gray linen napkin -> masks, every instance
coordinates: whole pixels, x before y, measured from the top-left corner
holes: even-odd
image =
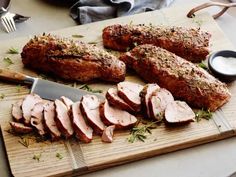
[[[80,24],[84,24],[97,21],[113,18],[123,16],[149,11],[151,11],[165,7],[169,6],[172,2],[174,0],[79,0],[71,7],[70,12],[70,14],[72,18],[80,23]]]

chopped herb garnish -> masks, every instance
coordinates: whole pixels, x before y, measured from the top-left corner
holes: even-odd
[[[75,34],[73,35],[72,36],[72,37],[77,38],[83,38],[85,36],[81,35]]]
[[[205,63],[202,62],[197,65],[205,70],[208,70],[208,68]]]
[[[96,93],[101,93],[104,91],[100,90],[95,90],[91,88],[86,84],[85,84],[80,87],[78,88],[81,89],[91,92]]]
[[[42,155],[42,153],[38,154],[34,154],[33,159],[38,161],[39,162]]]
[[[29,139],[24,137],[21,137],[21,138],[18,142],[27,148],[29,147]]]
[[[135,47],[138,46],[137,42],[134,42],[133,44]]]
[[[95,42],[88,42],[88,44],[91,44],[96,45],[98,43],[94,41]]]
[[[211,120],[209,119],[211,119],[213,115],[211,111],[209,110],[204,110],[202,109],[196,112],[195,113],[195,118],[198,123],[201,119]]]
[[[18,49],[12,47],[6,52],[9,54],[19,54],[19,53]]]
[[[16,86],[16,87],[18,94],[21,90],[21,86],[22,87],[20,84]]]
[[[150,134],[152,134],[151,130],[155,128],[156,128],[156,123],[158,122],[153,122],[149,123],[145,125],[140,126],[136,126],[131,129],[130,136],[128,139],[128,142],[132,143],[136,141],[137,140],[144,142],[147,137],[147,133]]]
[[[3,57],[3,60],[8,66],[12,64],[14,64],[14,63],[9,57],[5,57],[4,59]]]
[[[4,99],[5,98],[5,94],[3,93],[0,94],[0,99]]]
[[[64,157],[59,153],[57,151],[56,156],[58,159],[62,159]]]
[[[192,16],[193,22],[194,23],[196,23],[199,28],[202,26],[203,22],[203,20],[199,19],[196,18],[196,16]]]

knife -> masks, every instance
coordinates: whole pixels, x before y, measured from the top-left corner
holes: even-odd
[[[20,73],[13,71],[4,69],[0,69],[0,80],[8,81],[32,85],[31,89],[31,93],[33,93],[37,94],[44,99],[53,100],[57,99],[63,96],[70,98],[71,100],[75,102],[81,100],[82,96],[88,94],[96,95],[99,99],[103,100],[104,98],[103,96],[98,94],[89,92],[81,89],[78,89],[68,86],[54,82],[33,77]]]

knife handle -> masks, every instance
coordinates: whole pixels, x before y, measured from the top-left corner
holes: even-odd
[[[0,68],[0,80],[10,81],[20,83],[25,83],[32,84],[34,82],[34,78],[21,73],[20,73],[13,71]]]

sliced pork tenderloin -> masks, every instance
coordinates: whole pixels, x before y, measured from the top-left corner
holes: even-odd
[[[106,94],[106,99],[108,100],[109,104],[120,109],[125,110],[131,113],[135,113],[135,110],[129,105],[121,98],[118,96],[118,92],[117,88],[112,88],[108,89],[108,90]]]
[[[68,110],[70,110],[72,105],[74,102],[70,99],[64,96],[61,96],[61,101],[67,106]]]
[[[47,130],[44,123],[43,111],[45,102],[40,102],[36,104],[35,104],[34,108],[33,108],[31,113],[31,117],[30,122],[31,120],[31,125],[36,129],[39,135],[43,136],[47,134]]]
[[[35,105],[36,104],[42,102],[42,100],[39,95],[35,94],[30,94],[26,96],[23,100],[22,106],[20,107],[22,107],[23,117],[24,124],[29,125],[30,125],[31,113]]]
[[[23,100],[20,100],[18,101],[13,104],[12,105],[12,111],[11,111],[13,119],[15,120],[13,121],[19,122],[23,122],[23,114],[21,106],[22,106]]]
[[[61,100],[57,99],[56,99],[54,103],[55,103],[55,107],[56,113],[55,120],[57,127],[62,134],[66,139],[70,138],[73,134],[74,132],[71,121],[69,115],[69,111],[67,107]]]
[[[81,104],[80,106],[82,114],[87,120],[89,124],[93,129],[96,134],[102,135],[103,132],[105,128],[105,126],[100,117],[99,110],[99,106],[101,103],[101,101],[94,95],[84,95],[81,100]]]
[[[131,114],[126,111],[110,106],[107,100],[106,99],[104,104],[103,102],[100,106],[100,115],[102,119],[102,120],[107,126],[111,125],[115,125],[117,129],[123,129],[131,127],[137,122],[137,118]]]
[[[173,101],[168,104],[165,110],[165,119],[167,123],[172,124],[180,124],[194,122],[195,120],[195,115],[192,109],[188,106],[186,102],[180,101]]]
[[[25,126],[23,123],[15,122],[9,122],[12,129],[15,133],[24,134],[31,133],[33,131],[32,127]]]
[[[143,88],[143,86],[139,84],[131,82],[125,81],[117,84],[118,94],[120,98],[121,98],[135,110],[135,112],[139,112],[141,109],[141,99],[139,95]]]
[[[167,90],[163,88],[159,88],[161,89],[155,91],[151,97],[150,96],[148,103],[149,113],[149,118],[154,119],[158,120],[156,121],[161,121],[164,117],[164,115],[166,107],[169,103],[174,101],[174,99],[171,93]]]
[[[154,84],[146,84],[143,89],[140,93],[141,100],[141,104],[143,109],[144,114],[149,118],[150,118],[149,108],[148,103],[150,98],[154,92],[160,89],[160,87],[156,84],[152,83]]]
[[[55,107],[54,102],[49,102],[44,105],[44,112],[43,110],[44,119],[45,127],[46,125],[47,129],[50,133],[52,140],[57,140],[61,137],[61,133],[57,127],[55,120],[56,113],[55,112]]]
[[[111,143],[113,140],[113,136],[115,128],[115,125],[111,125],[111,126],[106,127],[104,131],[103,132],[102,137],[102,141],[107,143]]]
[[[92,138],[93,130],[90,126],[87,125],[83,116],[81,112],[80,107],[81,102],[77,102],[72,105],[72,112],[71,116],[73,129],[74,129],[76,137],[80,140],[85,143],[87,143],[91,142]]]

